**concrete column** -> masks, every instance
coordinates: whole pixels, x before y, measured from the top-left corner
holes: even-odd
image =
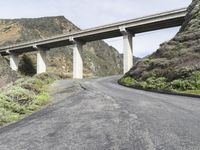
[[[70,37],[69,40],[72,44],[73,42],[73,78],[76,79],[82,79],[83,77],[83,62],[80,52],[82,51],[84,42],[76,40],[72,37]]]
[[[80,51],[82,51],[83,44],[80,42],[76,41],[74,44],[73,49],[73,78],[76,79],[82,79],[83,77],[83,61],[81,56]]]
[[[120,30],[123,36],[123,66],[124,74],[128,72],[133,66],[133,46],[132,41],[133,35],[128,31],[124,28],[120,28]]]
[[[37,54],[37,74],[40,74],[46,72],[47,65],[46,60],[46,50],[45,49],[37,48],[38,49]]]
[[[19,56],[15,54],[10,54],[10,66],[12,70],[17,71],[18,71],[19,60]]]

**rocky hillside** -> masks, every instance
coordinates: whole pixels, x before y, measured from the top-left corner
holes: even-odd
[[[0,19],[0,46],[3,46],[22,42],[39,39],[43,38],[76,31],[81,30],[68,20],[62,16],[57,17],[48,17],[33,19],[16,19],[12,20],[8,19]],[[102,41],[95,41],[97,42],[92,42],[85,45],[82,53],[84,64],[84,74],[90,76],[102,76],[109,75],[118,74],[122,72],[122,61],[120,56],[118,52],[114,48],[109,46],[109,45]],[[56,72],[65,76],[70,76],[72,72],[72,49],[69,47],[61,47],[63,48],[53,49],[48,53],[48,72]],[[24,64],[28,63],[23,61],[24,60],[34,63],[31,65],[35,66],[35,62],[36,58],[32,53],[27,56],[31,57],[31,60],[25,56],[21,59],[20,66],[20,70],[24,73]],[[35,70],[29,70],[29,72],[34,73]]]
[[[6,59],[4,59],[1,55],[0,58],[0,88],[8,83],[9,83],[18,79],[20,76],[18,73],[11,70]]]
[[[188,8],[188,13],[186,17],[186,20],[179,31],[174,38],[167,42],[163,43],[157,51],[145,59],[140,61],[127,73],[123,79],[121,79],[121,83],[144,88],[149,88],[171,90],[178,90],[182,91],[195,90],[200,90],[200,30],[200,0],[193,0],[192,4]]]

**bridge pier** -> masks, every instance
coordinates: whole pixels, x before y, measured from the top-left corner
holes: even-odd
[[[73,43],[73,79],[82,79],[83,77],[83,61],[81,55],[81,53],[80,53],[83,49],[83,44],[85,44],[81,41],[75,40],[72,36],[71,38],[70,36],[69,41]]]
[[[38,49],[37,54],[37,74],[45,73],[47,68],[46,55],[46,53],[47,49],[45,49],[37,47],[37,51]]]
[[[124,74],[128,72],[133,66],[133,42],[132,44],[133,35],[128,31],[124,28],[120,28],[120,31],[123,36],[123,70]]]
[[[18,71],[19,60],[19,56],[17,54],[11,53],[10,56],[10,66],[12,70],[17,71]]]
[[[73,46],[73,78],[76,79],[82,79],[83,77],[83,62],[80,52],[81,52],[83,47],[83,43],[82,43],[78,41],[76,41]]]

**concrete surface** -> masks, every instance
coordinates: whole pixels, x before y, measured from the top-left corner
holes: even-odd
[[[47,68],[46,55],[46,50],[38,49],[37,54],[37,74],[45,73]]]
[[[10,66],[13,71],[18,71],[19,60],[19,56],[14,54],[11,54],[10,57]]]
[[[46,108],[16,123],[0,129],[0,150],[196,150],[200,149],[200,99],[178,96],[174,96],[154,93],[131,89],[118,85],[116,80],[120,77],[116,77],[98,78],[100,79],[59,81],[51,86],[53,102]]]
[[[83,51],[83,44],[80,42],[76,41],[73,46],[73,78],[76,79],[82,79],[83,77],[83,60],[81,55],[80,52]]]
[[[128,72],[133,66],[133,35],[128,31],[124,28],[122,28],[120,29],[122,36],[123,34],[123,72],[124,74]]]

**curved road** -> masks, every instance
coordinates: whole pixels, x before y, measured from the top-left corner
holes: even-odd
[[[78,81],[79,80],[68,80],[59,81],[51,86],[52,94],[52,103],[44,109],[18,122],[0,129],[0,150],[200,150],[200,99],[180,96],[174,96],[154,93],[137,90],[124,87],[117,84],[118,76],[102,78]]]

